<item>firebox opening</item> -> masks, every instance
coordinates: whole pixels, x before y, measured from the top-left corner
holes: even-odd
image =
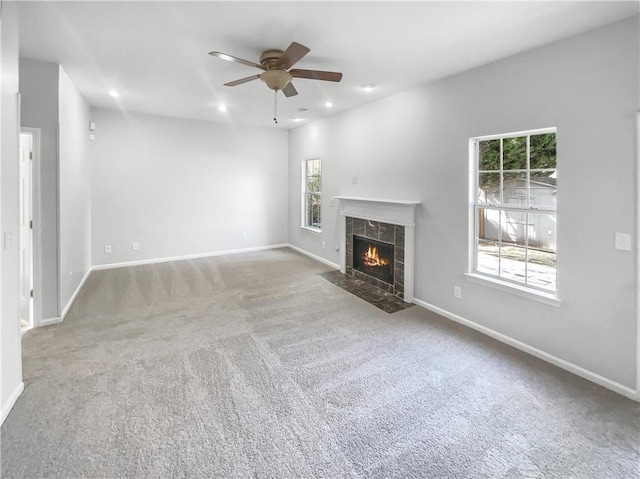
[[[353,268],[390,284],[394,284],[394,245],[354,235],[353,238]]]

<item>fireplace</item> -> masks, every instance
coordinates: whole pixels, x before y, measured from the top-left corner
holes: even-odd
[[[340,215],[344,218],[343,231],[340,250],[343,251],[340,268],[342,273],[373,285],[400,298],[409,303],[413,303],[413,264],[415,247],[414,242],[414,210],[421,201],[403,200],[394,200],[337,196],[340,203]]]
[[[346,267],[345,273],[358,279],[364,281],[404,299],[405,263],[404,255],[405,247],[405,226],[398,225],[352,217],[346,217],[345,242]]]
[[[371,239],[355,235],[353,237],[353,268],[386,283],[394,285],[394,245]]]

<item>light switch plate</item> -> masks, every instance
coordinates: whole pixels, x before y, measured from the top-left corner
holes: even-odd
[[[5,231],[3,234],[3,246],[4,250],[8,250],[12,246],[13,242],[13,232],[11,231]]]
[[[631,251],[631,234],[619,233],[618,231],[615,235],[615,249],[623,251]]]

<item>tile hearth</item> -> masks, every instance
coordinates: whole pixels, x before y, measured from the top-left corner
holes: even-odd
[[[369,283],[353,277],[344,274],[339,271],[329,271],[331,272],[320,273],[320,276],[335,285],[351,293],[369,303],[390,314],[415,306],[406,302],[393,294],[376,287]]]

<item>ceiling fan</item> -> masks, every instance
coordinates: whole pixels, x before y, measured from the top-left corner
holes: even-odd
[[[293,65],[310,52],[309,48],[293,41],[290,46],[284,51],[272,49],[264,51],[260,57],[259,63],[241,59],[221,52],[213,51],[208,54],[224,60],[235,62],[261,69],[263,73],[254,75],[226,83],[223,85],[232,87],[258,79],[262,80],[268,87],[276,92],[281,90],[287,98],[299,94],[291,82],[293,78],[301,78],[337,82],[341,81],[342,73],[315,70],[291,69]]]

